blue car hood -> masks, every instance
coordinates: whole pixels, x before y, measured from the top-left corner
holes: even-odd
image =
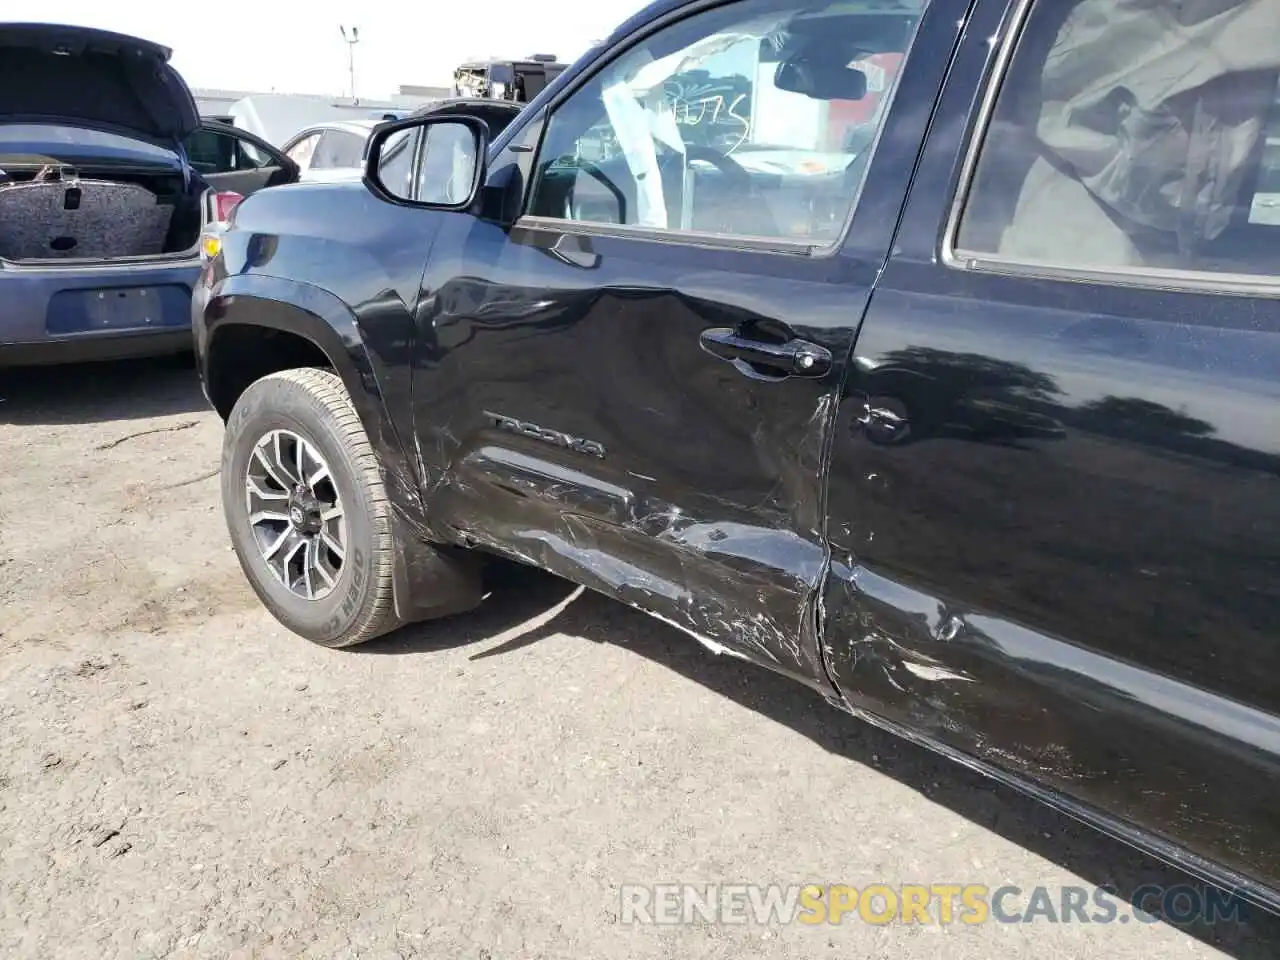
[[[181,141],[200,126],[199,112],[184,79],[168,64],[172,50],[149,41],[95,29],[48,24],[0,23],[0,123],[42,123],[78,126],[127,136],[179,151]]]

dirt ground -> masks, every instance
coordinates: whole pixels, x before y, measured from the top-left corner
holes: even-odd
[[[602,598],[533,572],[503,571],[481,611],[415,628],[351,652],[326,651],[284,632],[261,609],[233,560],[216,495],[220,424],[205,408],[190,365],[167,362],[0,374],[0,957],[17,958],[211,957],[472,958],[741,958],[1270,957],[1280,953],[1280,923],[1254,909],[1244,922],[1183,928],[1168,923],[1056,924],[769,926],[718,924],[639,926],[621,922],[619,886],[662,883],[976,883],[1021,886],[1185,884],[1189,878],[932,756],[867,728],[781,678],[705,652],[685,636]]]

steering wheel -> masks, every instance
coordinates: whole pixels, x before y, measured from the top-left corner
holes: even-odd
[[[617,224],[627,224],[627,203],[625,195],[613,180],[594,162],[584,159],[576,159],[575,164],[576,170],[589,176],[603,186],[617,204]],[[571,189],[565,196],[565,217],[570,220],[583,220]]]
[[[752,183],[750,174],[734,159],[730,155],[702,145],[689,144],[684,148],[687,161],[704,161],[710,163],[723,173],[735,191],[751,191]]]
[[[719,232],[741,235],[781,236],[765,200],[757,195],[752,175],[727,153],[700,144],[686,144],[685,149],[686,162],[704,161],[712,165],[723,174],[728,188],[727,192],[735,198],[734,203],[720,211],[720,220],[715,229]]]

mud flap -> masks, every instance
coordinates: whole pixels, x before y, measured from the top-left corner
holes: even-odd
[[[463,548],[429,543],[419,536],[416,527],[398,509],[393,512],[392,527],[399,562],[395,564],[393,595],[397,617],[406,624],[468,611],[479,605],[483,597],[482,558],[474,552]]]

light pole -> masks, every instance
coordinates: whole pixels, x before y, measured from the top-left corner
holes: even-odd
[[[358,105],[358,99],[356,93],[354,63],[354,47],[359,41],[358,27],[352,25],[349,35],[346,27],[340,25],[340,32],[348,48],[348,55],[351,97],[354,105]]]

